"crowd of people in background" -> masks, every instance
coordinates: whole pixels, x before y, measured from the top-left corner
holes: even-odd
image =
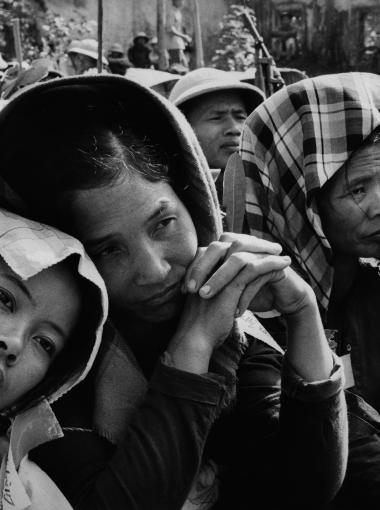
[[[78,40],[73,40],[59,62],[55,65],[47,58],[43,59],[43,65],[40,59],[31,63],[23,62],[22,69],[17,61],[6,62],[0,53],[0,92],[3,98],[7,98],[15,91],[30,83],[55,76],[66,76],[86,74],[96,74],[98,70],[98,43],[96,39],[89,38]],[[141,31],[135,35],[129,47],[125,47],[117,41],[102,53],[102,72],[107,72],[124,76],[129,68],[150,69],[159,69],[159,54],[157,37]],[[182,9],[184,4],[184,0],[173,0],[168,6],[166,25],[165,48],[160,66],[161,70],[176,74],[185,74],[189,69],[189,54],[192,50],[192,37],[186,33],[183,20]],[[45,71],[41,72],[43,66]],[[33,69],[28,72],[29,68]]]

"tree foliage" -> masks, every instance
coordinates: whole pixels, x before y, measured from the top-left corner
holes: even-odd
[[[90,35],[94,32],[94,22],[87,22],[83,16],[77,12],[73,18],[68,20],[54,13],[47,6],[45,0],[0,0],[0,25],[2,29],[0,33],[0,51],[4,56],[6,60],[13,60],[15,56],[15,50],[12,25],[15,18],[20,20],[21,41],[24,60],[28,62],[40,57],[48,57],[57,62],[63,54],[72,39],[80,39]]]
[[[246,8],[241,5],[234,4],[230,6],[228,14],[224,16],[221,25],[221,30],[214,56],[212,58],[213,66],[221,69],[235,71],[244,71],[254,65],[255,47],[255,39],[246,27],[242,13],[244,9],[254,18],[254,11],[250,8]]]

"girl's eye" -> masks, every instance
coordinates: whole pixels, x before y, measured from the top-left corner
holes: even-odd
[[[53,358],[54,355],[56,351],[56,349],[55,345],[53,341],[46,337],[40,336],[35,336],[34,339],[47,354],[48,354],[49,358]]]
[[[7,291],[3,289],[0,289],[0,300],[1,306],[6,307],[9,311],[13,312],[15,308],[15,302],[13,296]]]

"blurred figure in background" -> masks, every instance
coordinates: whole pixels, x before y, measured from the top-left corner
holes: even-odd
[[[151,47],[149,44],[149,38],[145,32],[139,32],[133,40],[133,45],[129,48],[128,53],[128,58],[132,65],[138,68],[150,68],[151,66],[150,55],[151,51]]]
[[[182,9],[184,5],[184,0],[172,0],[172,6],[168,8],[168,14],[166,24],[166,32],[167,36],[166,41],[166,46],[169,56],[169,66],[178,65],[179,64],[188,70],[188,61],[185,53],[186,45],[191,43],[192,40],[190,36],[185,33],[183,23]]]
[[[277,30],[272,33],[272,37],[274,40],[272,41],[273,49],[276,58],[283,59],[286,61],[289,61],[295,57],[297,48],[297,29],[291,19],[287,12],[281,15],[281,20],[280,25]]]
[[[98,42],[94,39],[87,38],[89,39],[78,40],[74,40],[69,46],[67,51],[68,59],[64,65],[65,67],[64,74],[70,75],[93,74],[97,73],[98,46]],[[102,55],[102,62],[103,68],[107,66],[107,59]]]
[[[118,43],[114,43],[110,48],[107,56],[109,68],[112,74],[118,74],[124,76],[127,69],[131,66],[127,58],[124,53],[122,46]]]
[[[151,51],[150,54],[150,59],[151,65],[154,69],[158,70],[159,68],[159,59],[160,57],[158,45],[158,39],[157,37],[153,37],[150,42]],[[167,70],[169,66],[169,57],[167,52],[165,49],[165,64],[164,69]]]

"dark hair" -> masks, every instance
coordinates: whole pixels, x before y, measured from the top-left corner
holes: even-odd
[[[132,85],[130,95],[116,87],[97,87],[83,83],[43,92],[8,117],[1,127],[3,143],[0,155],[0,205],[27,217],[71,231],[66,221],[62,222],[66,205],[70,206],[74,191],[78,190],[109,186],[123,176],[138,172],[144,179],[156,181],[167,180],[189,211],[197,228],[204,229],[204,217],[197,206],[199,199],[198,188],[192,186],[192,168],[196,163],[190,146],[184,143],[175,121],[167,118],[167,112],[152,101],[145,100],[145,94],[133,94]]]
[[[106,126],[99,124],[93,124],[73,129],[58,153],[51,151],[48,159],[54,164],[56,184],[55,188],[58,193],[68,191],[97,188],[110,185],[124,176],[138,174],[150,182],[163,181],[169,181],[169,158],[167,154],[145,136],[139,135],[129,127],[125,127],[119,124],[114,126]]]
[[[24,151],[29,155],[24,164],[32,167],[33,172],[25,172],[21,180],[17,175],[18,171],[10,172],[9,179],[12,187],[12,179],[17,179],[16,187],[21,197],[25,198],[37,220],[63,227],[59,208],[69,205],[71,191],[108,187],[123,177],[129,177],[136,174],[151,182],[165,181],[173,185],[173,189],[184,187],[176,182],[172,183],[169,177],[171,167],[178,165],[175,154],[170,156],[157,144],[152,142],[147,135],[141,133],[137,127],[126,126],[119,122],[112,123],[89,119],[83,119],[78,124],[65,127],[61,125],[55,126],[45,132],[44,139],[46,150],[42,157],[36,150],[32,134]],[[20,156],[15,154],[16,167],[20,168]],[[176,189],[177,193],[181,194],[181,189]],[[8,166],[12,170],[12,163]]]
[[[70,206],[73,191],[106,187],[110,186],[120,179],[138,175],[150,182],[170,182],[169,175],[170,157],[157,145],[152,143],[147,137],[137,133],[135,129],[118,124],[113,126],[106,126],[98,124],[91,124],[77,129],[70,133],[67,150],[67,142],[62,148],[62,154],[50,152],[54,160],[48,165],[55,169],[54,181],[50,187],[52,191],[51,200],[42,202],[48,206],[46,211],[41,210],[41,218],[47,221],[51,220],[52,216],[57,218],[57,225],[66,230],[65,212]]]

